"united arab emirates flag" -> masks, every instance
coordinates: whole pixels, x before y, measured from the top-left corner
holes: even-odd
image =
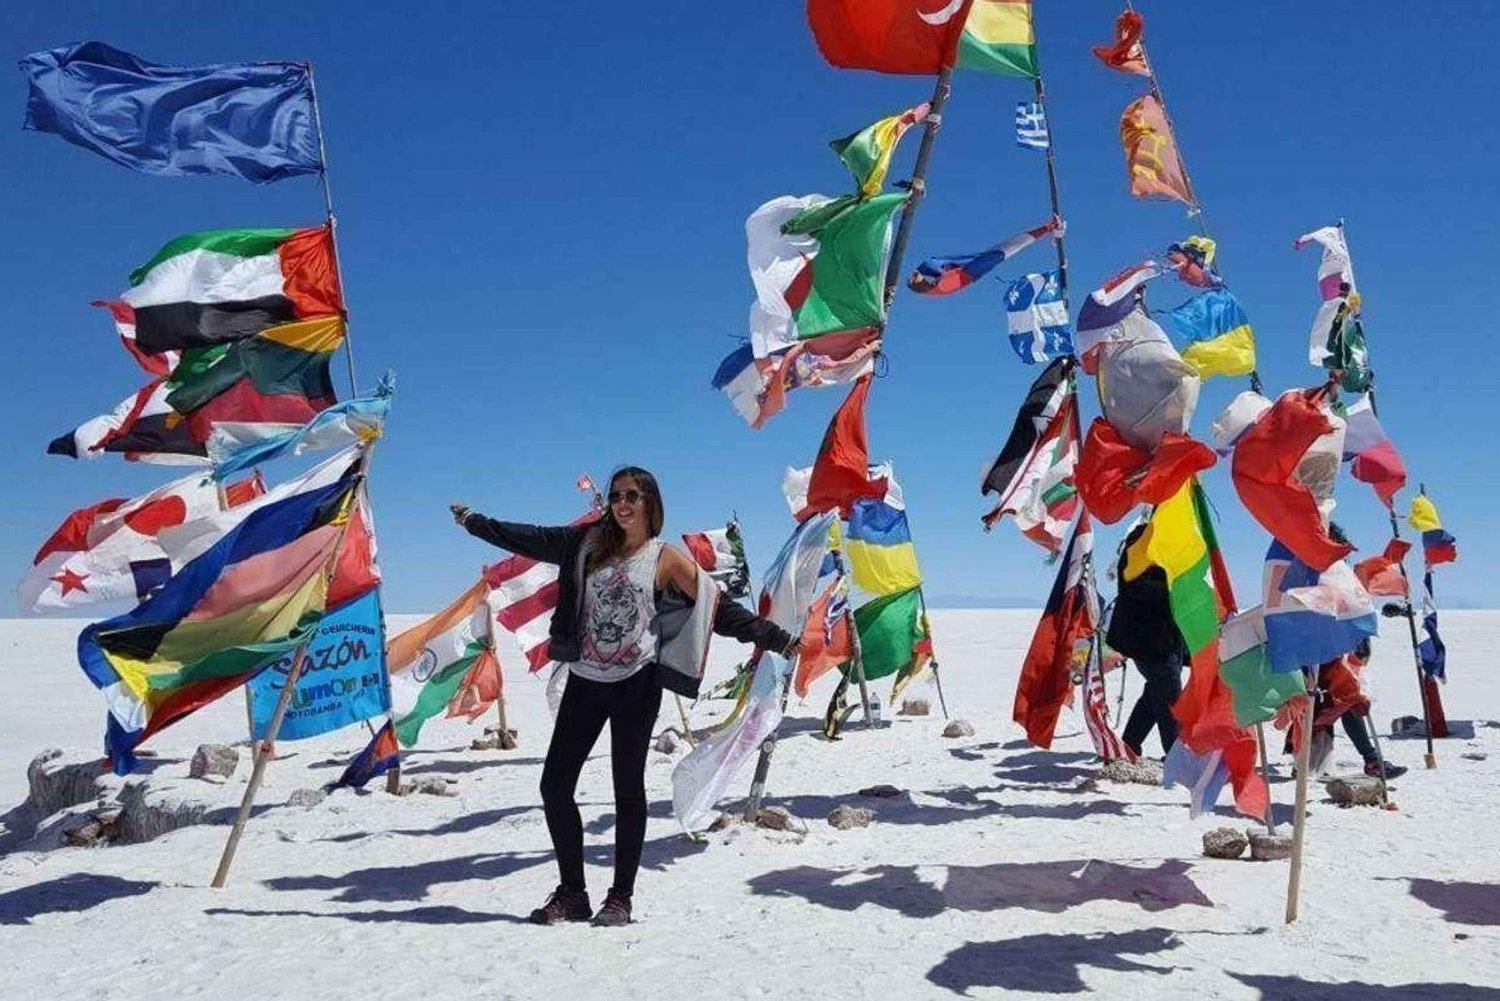
[[[148,353],[224,343],[255,335],[268,328],[312,317],[338,315],[343,309],[330,230],[326,226],[307,229],[250,229],[202,231],[175,238],[130,275],[131,287],[116,300],[97,303],[110,308],[118,324],[133,323],[136,346]]]

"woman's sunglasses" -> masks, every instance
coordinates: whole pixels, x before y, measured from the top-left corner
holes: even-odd
[[[608,494],[608,501],[611,506],[617,504],[622,500],[633,505],[641,501],[646,496],[642,491],[635,489],[631,489],[623,491],[610,491]]]

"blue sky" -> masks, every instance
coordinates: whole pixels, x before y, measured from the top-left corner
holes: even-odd
[[[263,3],[248,7],[167,3],[33,4],[9,12],[3,38],[11,56],[93,37],[167,64],[297,58],[315,63],[361,384],[390,367],[399,375],[397,405],[371,475],[390,611],[422,611],[446,603],[495,552],[459,533],[445,513],[451,499],[513,520],[566,521],[580,510],[573,478],[630,462],[655,470],[664,486],[670,534],[717,525],[738,509],[757,576],[791,526],[778,486],[784,466],[809,463],[839,393],[807,390],[762,432],[749,431],[707,380],[743,330],[752,292],[744,267],[743,219],[760,203],[781,193],[842,193],[850,182],[825,142],[929,97],[930,79],[832,70],[817,55],[798,4],[574,3],[549,20],[550,8],[475,4],[429,13],[412,4]],[[1316,303],[1314,250],[1291,251],[1295,235],[1346,217],[1386,428],[1460,540],[1461,562],[1440,572],[1442,601],[1500,605],[1489,532],[1498,471],[1488,433],[1495,379],[1483,300],[1493,294],[1497,85],[1488,58],[1500,15],[1490,4],[1146,3],[1147,38],[1227,276],[1254,323],[1268,392],[1316,382],[1304,350]],[[10,305],[0,561],[18,581],[36,547],[68,511],[108,496],[134,496],[169,478],[162,467],[44,456],[46,441],[114,404],[142,381],[90,299],[122,291],[126,274],[174,235],[205,228],[318,223],[322,198],[312,178],[256,187],[231,179],[138,176],[58,140],[13,128],[0,130],[6,298]],[[1004,340],[1003,286],[992,280],[951,299],[898,298],[889,320],[889,371],[871,392],[871,452],[895,460],[931,593],[1042,602],[1053,574],[1009,524],[982,535],[977,475],[1002,442],[1034,370],[1018,363]],[[1088,47],[1107,40],[1118,6],[1111,0],[1037,0],[1036,23],[1056,145],[1075,295],[1193,229],[1179,206],[1130,199],[1118,141],[1118,115],[1144,83],[1102,68]],[[1012,118],[1026,81],[969,73],[957,76],[908,258],[978,249],[1047,218],[1043,159],[1014,145]],[[1222,465],[1206,476],[1230,564],[1244,599],[1256,592],[1267,535],[1242,511]],[[1366,554],[1380,550],[1389,529],[1369,488],[1344,478],[1338,516]],[[1219,378],[1205,385],[1195,426],[1198,435],[1244,382]],[[1041,245],[998,272],[1005,279],[1051,263]],[[25,85],[17,72],[7,87],[13,123],[22,119]],[[1149,298],[1161,310],[1187,297],[1164,279]],[[908,174],[916,133],[898,155],[892,181]]]

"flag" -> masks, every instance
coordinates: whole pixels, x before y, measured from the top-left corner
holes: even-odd
[[[1216,375],[1234,376],[1250,374],[1256,367],[1254,336],[1247,316],[1238,301],[1228,289],[1220,287],[1204,291],[1171,311],[1170,321],[1176,335],[1182,359],[1204,379]]]
[[[1155,96],[1148,94],[1127,105],[1120,122],[1120,134],[1125,153],[1131,194],[1136,197],[1174,199],[1196,209],[1196,202],[1179,156],[1176,141],[1161,104]]]
[[[149,353],[204,346],[242,339],[279,325],[343,312],[343,302],[338,282],[331,229],[325,226],[305,229],[277,228],[214,230],[191,233],[172,240],[129,276],[131,287],[114,300],[95,303],[110,308],[118,326],[129,322],[140,350]]]
[[[1036,80],[1039,75],[1033,26],[1031,0],[972,0],[959,43],[957,67]]]
[[[830,146],[851,171],[857,188],[864,197],[872,197],[879,194],[883,188],[895,148],[909,128],[924,121],[931,106],[927,102],[901,113],[884,118],[848,136],[830,142]]]
[[[1010,285],[1006,298],[1008,336],[1013,349],[1021,360],[1028,364],[1036,364],[1074,353],[1074,346],[1068,328],[1067,305],[1062,292],[1060,271],[1053,270],[1042,273],[1022,276]]]
[[[1023,535],[1054,555],[1061,551],[1064,537],[1080,507],[1075,469],[1079,453],[1076,392],[1069,392],[1027,458],[1007,482],[999,504],[981,519],[987,530],[1004,515],[1011,515]],[[982,491],[988,491],[991,479],[997,479],[993,470],[982,486]]]
[[[897,674],[911,665],[914,657],[918,656],[926,636],[919,587],[907,591],[877,596],[854,610],[855,627],[858,634],[861,663],[866,680],[870,681]],[[846,676],[853,678],[853,664],[845,665]]]
[[[1272,669],[1267,644],[1264,608],[1258,606],[1231,616],[1224,622],[1219,639],[1220,676],[1232,692],[1234,717],[1239,725],[1247,727],[1273,719],[1278,709],[1290,699],[1306,692],[1301,672],[1279,672]]]
[[[1407,597],[1408,585],[1402,566],[1406,553],[1410,550],[1412,544],[1400,539],[1391,539],[1381,554],[1364,559],[1355,564],[1353,570],[1362,587],[1372,596],[1382,596]]]
[[[1294,242],[1294,249],[1298,250],[1311,243],[1317,243],[1323,251],[1318,270],[1318,284],[1320,296],[1325,302],[1337,300],[1356,290],[1352,261],[1347,246],[1342,226],[1326,226],[1300,236]]]
[[[178,351],[165,351],[155,354],[148,352],[136,340],[136,323],[133,308],[124,302],[116,301],[94,300],[91,305],[109,310],[122,344],[126,350],[145,372],[154,377],[166,377],[181,359]]]
[[[1424,492],[1413,499],[1407,521],[1413,529],[1421,532],[1425,563],[1428,568],[1444,563],[1453,562],[1457,559],[1456,539],[1443,528],[1435,505]]]
[[[558,601],[558,566],[513,554],[485,569],[484,578],[491,589],[489,601],[496,622],[513,634],[528,663],[530,672],[536,673],[550,663],[549,643],[551,618]],[[592,523],[601,517],[596,509],[574,520],[573,525]]]
[[[144,600],[182,566],[161,543],[160,532],[219,510],[218,490],[202,473],[194,473],[134,499],[113,498],[72,512],[38,550],[30,570],[17,588],[18,607],[22,614],[69,609],[109,600]],[[225,497],[229,508],[246,503],[264,494],[264,483],[257,476],[226,486]]]
[[[486,600],[489,584],[482,578],[439,613],[388,641],[386,652],[396,736],[402,747],[414,747],[425,721],[441,714],[450,718],[462,716],[472,721],[494,703],[502,688],[501,674],[489,627],[490,613]]]
[[[1016,134],[1017,144],[1023,148],[1045,151],[1050,147],[1050,137],[1044,108],[1041,104],[1034,102],[1018,101],[1016,108]]]
[[[1084,714],[1085,724],[1096,753],[1103,761],[1120,760],[1135,762],[1139,757],[1122,741],[1111,725],[1103,674],[1090,655],[1084,663]],[[1095,642],[1102,642],[1097,637]]]
[[[134,749],[157,732],[242,684],[285,653],[301,646],[313,635],[324,613],[333,563],[362,478],[360,462],[331,484],[260,506],[164,583],[159,590],[129,613],[85,627],[78,640],[79,663],[90,680],[104,692],[109,710],[106,747],[118,775],[134,770]]]
[[[1162,329],[1138,305],[1114,328],[1115,338],[1101,345],[1093,358],[1093,370],[1097,372],[1100,400],[1105,419],[1118,430],[1123,440],[1136,447],[1154,451],[1168,434],[1186,435],[1202,385],[1197,372],[1183,360]]]
[[[371,780],[399,764],[399,747],[392,722],[388,720],[374,735],[368,745],[351,761],[334,785],[341,787],[362,788]]]
[[[207,461],[204,445],[193,438],[186,423],[167,401],[171,386],[166,380],[156,379],[129,396],[109,412],[96,417],[53,439],[47,446],[46,453],[78,459],[93,459],[106,452],[123,454],[127,460],[170,465],[202,465]]]
[[[1239,498],[1258,523],[1306,564],[1321,571],[1351,553],[1354,547],[1334,540],[1326,529],[1318,498],[1304,479],[1303,463],[1319,439],[1336,431],[1334,424],[1318,403],[1319,391],[1288,390],[1236,443],[1232,461],[1232,478]]]
[[[807,0],[807,18],[819,51],[831,65],[843,68],[867,69],[885,73],[928,75],[955,64],[958,46],[973,0]]]
[[[1213,288],[1223,285],[1223,279],[1212,266],[1216,253],[1216,242],[1205,236],[1195,235],[1169,245],[1166,254],[1169,268],[1174,271],[1179,279],[1185,283],[1196,287]]]
[[[907,202],[907,192],[876,195],[867,199],[836,200],[813,206],[787,219],[782,225],[783,235],[809,237],[814,241],[781,294],[800,340],[831,332],[883,327],[885,319],[884,283],[893,214]]]
[[[831,553],[826,555],[819,577],[819,596],[812,605],[802,635],[802,642],[796,665],[793,687],[799,698],[805,698],[812,683],[853,656],[847,581]]]
[[[865,409],[872,376],[863,376],[856,384],[827,427],[808,482],[807,505],[797,516],[799,521],[815,513],[836,509],[847,518],[852,504],[861,498],[882,496],[886,491],[886,481],[868,479],[868,443],[865,422]]]
[[[908,591],[921,585],[922,579],[904,507],[888,497],[856,500],[851,507],[845,545],[852,577],[856,585],[872,595],[888,595]]]
[[[981,496],[992,493],[1001,498],[996,508],[981,519],[988,528],[1011,507],[1011,499],[1028,484],[1036,481],[1033,471],[1039,463],[1047,463],[1055,453],[1055,443],[1070,432],[1074,403],[1074,391],[1071,374],[1074,361],[1066,356],[1053,360],[1035,379],[1016,415],[1004,446],[987,468],[980,482]]]
[[[1419,643],[1418,652],[1423,672],[1431,678],[1446,682],[1446,647],[1438,632],[1438,618],[1437,609],[1429,602],[1424,601],[1423,630],[1427,636]]]
[[[56,135],[130,169],[155,175],[224,174],[259,183],[323,171],[310,69],[307,63],[267,62],[178,67],[150,63],[101,42],[93,41],[29,54],[20,61],[30,87],[24,128]]]
[[[872,373],[882,345],[877,329],[827,334],[774,351],[765,357],[756,357],[751,342],[743,343],[722,361],[711,382],[712,387],[725,393],[736,410],[751,427],[757,429],[785,408],[788,395],[793,389],[846,384]]]
[[[320,412],[305,424],[280,426],[273,423],[222,421],[214,423],[207,445],[208,458],[214,463],[213,476],[220,480],[236,471],[257,466],[277,458],[357,442],[366,442],[381,436],[394,392],[394,377],[389,372],[379,382],[373,394],[336,404]]]
[[[1026,730],[1027,739],[1037,747],[1050,748],[1061,707],[1072,698],[1072,667],[1088,657],[1096,627],[1097,600],[1084,569],[1092,555],[1093,537],[1091,523],[1085,512],[1076,524],[1021,669],[1013,710],[1013,719]]]
[[[1116,18],[1113,44],[1092,47],[1092,52],[1107,66],[1118,71],[1145,76],[1151,76],[1142,41],[1144,18],[1140,13],[1133,10],[1126,10]]]
[[[1355,479],[1370,484],[1383,504],[1390,509],[1395,494],[1405,485],[1407,476],[1403,461],[1379,421],[1369,396],[1365,394],[1335,409],[1346,421],[1343,449],[1343,461],[1352,461],[1350,471]]]
[[[1367,343],[1358,314],[1358,297],[1356,293],[1347,299],[1337,300],[1332,319],[1325,331],[1326,335],[1321,351],[1321,366],[1336,377],[1340,389],[1351,394],[1367,393],[1373,386],[1374,377],[1369,363]],[[1310,349],[1310,357],[1319,353],[1315,343]]]
[[[1107,524],[1115,524],[1139,504],[1161,504],[1176,494],[1191,477],[1215,465],[1216,457],[1206,446],[1185,435],[1167,433],[1154,450],[1139,448],[1127,442],[1116,428],[1103,418],[1096,418],[1091,424],[1078,459],[1075,480],[1082,504],[1090,514]]]
[[[1163,786],[1169,788],[1180,784],[1189,790],[1190,815],[1192,819],[1213,810],[1225,785],[1229,782],[1229,771],[1222,749],[1215,749],[1201,754],[1193,751],[1179,739],[1169,750],[1163,766]]]
[[[919,294],[930,295],[945,295],[962,290],[985,276],[1003,261],[1011,258],[1043,237],[1063,230],[1061,221],[1055,218],[1044,225],[1013,236],[986,250],[966,255],[932,257],[922,261],[908,279],[908,287]]]
[[[1314,667],[1349,652],[1378,631],[1378,618],[1370,597],[1346,563],[1338,559],[1320,572],[1302,561],[1283,543],[1274,539],[1267,553],[1263,579],[1263,599],[1268,650],[1272,670],[1284,672]]]
[[[1076,348],[1081,359],[1093,348],[1107,340],[1117,339],[1121,336],[1120,325],[1136,310],[1138,292],[1142,292],[1145,283],[1159,276],[1161,272],[1151,260],[1125,269],[1111,278],[1089,295],[1079,310],[1076,327]]]
[[[333,352],[344,343],[345,325],[341,317],[331,316],[280,325],[243,340],[187,350],[168,381],[167,404],[185,418],[194,441],[207,442],[216,422],[289,424],[306,422],[337,401],[328,366]]]
[[[736,599],[748,596],[750,592],[749,570],[738,521],[732,518],[724,528],[683,534],[683,541],[689,553],[703,570],[707,572],[729,599]]]
[[[1206,499],[1194,477],[1184,483],[1174,495],[1157,505],[1144,532],[1130,547],[1124,579],[1134,580],[1150,565],[1161,567],[1167,577],[1169,601],[1174,619],[1189,654],[1196,654],[1218,638],[1223,599],[1216,583],[1221,578],[1228,580],[1221,567],[1217,544],[1206,516]]]
[[[790,680],[792,665],[777,653],[766,651],[760,655],[744,697],[731,718],[707,738],[699,742],[674,769],[672,774],[674,815],[686,831],[702,826],[713,806],[741,768],[780,724],[785,686]],[[806,520],[795,529],[767,570],[763,580],[760,605],[764,616],[794,635],[802,635],[814,601],[834,516],[830,513]]]

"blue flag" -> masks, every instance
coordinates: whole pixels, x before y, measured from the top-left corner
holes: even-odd
[[[235,423],[221,422],[216,424],[207,444],[208,457],[214,466],[212,476],[221,481],[239,471],[263,464],[278,457],[342,445],[380,436],[394,394],[394,375],[388,372],[380,381],[372,395],[342,402],[320,412],[303,426],[284,429],[267,431],[268,425],[254,422]]]
[[[1060,271],[1053,270],[1043,273],[1026,275],[1011,283],[1006,296],[1008,332],[1011,345],[1020,359],[1027,364],[1036,364],[1074,353],[1074,346],[1069,332],[1067,307],[1062,295]]]
[[[97,41],[29,54],[19,62],[31,85],[24,128],[52,133],[128,168],[155,175],[228,174],[261,184],[322,169],[309,66],[297,63],[257,63],[180,67],[156,65]]]

